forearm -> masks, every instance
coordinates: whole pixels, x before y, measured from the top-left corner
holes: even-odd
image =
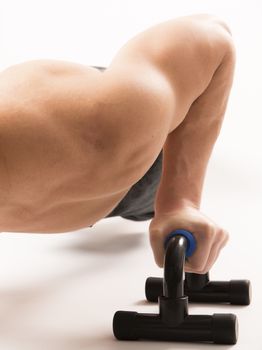
[[[207,165],[213,148],[220,131],[231,87],[233,75],[231,71],[231,77],[225,79],[233,63],[225,61],[219,67],[213,77],[211,82],[203,94],[194,101],[182,123],[169,135],[164,146],[163,173],[156,197],[155,208],[156,213],[171,211],[183,203],[188,203],[198,208],[200,208],[201,196]]]
[[[206,169],[211,152],[216,139],[220,123],[222,118],[217,118],[211,123],[206,123],[199,118],[188,118],[188,115],[183,123],[169,135],[163,149],[163,168],[161,181],[157,193],[155,205],[155,211],[158,213],[164,211],[171,211],[183,202],[192,204],[196,207],[200,207],[201,196]]]

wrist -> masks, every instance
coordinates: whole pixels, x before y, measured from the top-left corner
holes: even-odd
[[[193,208],[199,210],[200,208],[200,202],[198,201],[194,201],[191,199],[186,198],[182,197],[184,198],[177,198],[170,203],[170,201],[166,201],[165,203],[160,203],[156,201],[154,211],[155,209],[155,216],[158,215],[167,214],[172,213],[176,211],[182,210],[186,208]]]

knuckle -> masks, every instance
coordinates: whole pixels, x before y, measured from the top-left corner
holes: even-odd
[[[213,226],[209,226],[208,228],[207,226],[206,234],[209,239],[213,238],[215,235],[215,230]]]
[[[222,244],[222,248],[226,245],[229,240],[229,235],[230,234],[226,233],[222,241],[223,243]]]
[[[229,235],[227,231],[214,225],[209,225],[211,224],[207,225],[206,225],[204,229],[205,233],[205,238],[211,240],[219,241],[223,240],[228,239]]]
[[[215,229],[213,225],[207,224],[206,224],[203,229],[204,229],[205,234],[205,238],[209,240],[213,239],[215,235]]]
[[[224,236],[224,237],[228,239],[229,237],[229,232],[225,230],[223,230]]]
[[[220,240],[223,241],[228,241],[229,237],[229,234],[226,230],[222,229],[219,231]]]

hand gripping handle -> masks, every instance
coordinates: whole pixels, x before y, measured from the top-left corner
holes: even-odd
[[[186,257],[191,257],[194,252],[196,248],[196,240],[192,233],[186,230],[180,229],[176,229],[178,230],[172,231],[167,235],[165,239],[164,244],[165,249],[166,249],[169,242],[172,238],[178,235],[180,235],[184,236],[187,240]]]

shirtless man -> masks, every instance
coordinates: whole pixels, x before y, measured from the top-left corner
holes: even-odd
[[[158,24],[135,36],[121,48],[105,71],[88,66],[57,60],[35,60],[11,66],[0,73],[0,231],[11,232],[57,233],[72,231],[87,227],[106,217],[118,205],[128,192],[146,173],[163,149],[163,168],[154,203],[154,216],[149,225],[150,241],[157,265],[162,267],[164,254],[163,242],[166,235],[177,228],[190,230],[197,240],[197,249],[185,266],[186,272],[205,273],[211,268],[228,239],[228,233],[200,211],[201,194],[207,164],[214,144],[219,134],[232,84],[235,60],[235,51],[230,31],[225,23],[215,16],[202,14],[181,17]]]

